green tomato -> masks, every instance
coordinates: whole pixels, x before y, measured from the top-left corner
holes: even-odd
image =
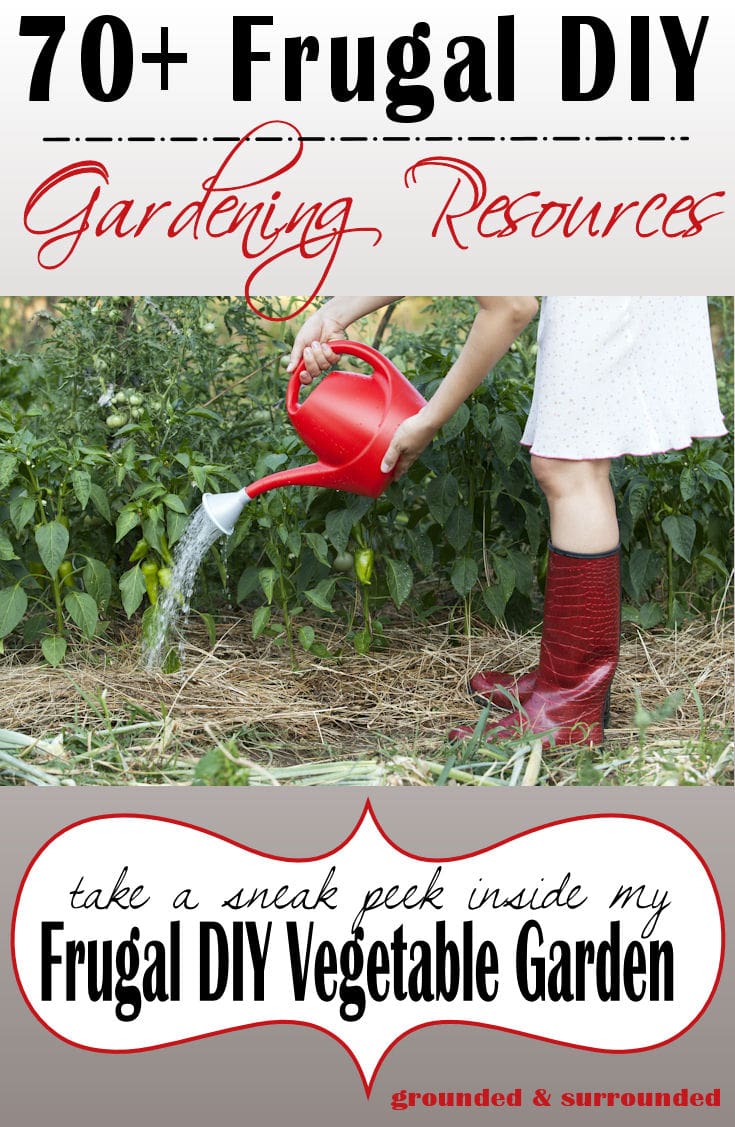
[[[203,323],[201,327],[203,334],[210,335],[214,333],[216,329],[215,323],[212,321],[208,321]]]
[[[66,558],[59,566],[59,577],[63,586],[70,588],[74,586],[72,578],[73,566],[72,562]]]
[[[105,421],[106,425],[111,429],[116,429],[122,427],[127,421],[127,415],[115,413],[108,416]]]
[[[128,402],[131,407],[140,407],[143,403],[143,398],[137,393],[133,393],[128,396]]]
[[[352,553],[348,551],[337,554],[332,563],[333,569],[339,572],[347,572],[351,571],[354,563],[354,557]]]

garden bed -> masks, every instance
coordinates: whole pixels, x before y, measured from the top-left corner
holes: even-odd
[[[332,658],[300,653],[295,671],[284,648],[251,638],[247,623],[234,619],[219,621],[214,648],[203,628],[188,627],[181,670],[169,675],[148,674],[141,669],[139,640],[128,635],[117,644],[75,652],[59,669],[31,661],[23,650],[3,659],[0,695],[0,726],[42,743],[6,748],[3,782],[96,784],[283,783],[508,783],[702,785],[731,782],[732,651],[730,623],[697,621],[671,633],[643,632],[630,625],[625,628],[619,669],[613,688],[611,720],[603,750],[561,749],[545,754],[529,773],[532,743],[507,744],[491,754],[479,739],[459,750],[445,744],[445,734],[454,724],[478,719],[480,713],[466,695],[467,676],[485,665],[519,671],[534,663],[539,637],[484,630],[459,636],[445,623],[418,627],[407,620],[393,625],[387,648],[360,655],[344,641],[337,626],[326,636],[324,620],[318,626]],[[24,773],[23,764],[42,773]]]

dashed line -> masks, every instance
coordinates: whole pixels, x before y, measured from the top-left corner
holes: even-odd
[[[533,143],[638,142],[678,143],[691,141],[690,135],[671,136],[657,135],[601,135],[597,136],[565,135],[542,136],[536,135],[519,135],[505,136],[483,135],[453,136],[446,135],[408,136],[385,135],[381,136],[308,136],[304,135],[282,136],[257,136],[244,137],[245,142],[292,142],[296,140],[303,143],[408,143],[412,142],[435,143]],[[214,135],[210,137],[186,136],[156,137],[152,136],[43,136],[41,140],[45,143],[153,143],[160,142],[189,143],[234,143],[242,141],[243,137]]]

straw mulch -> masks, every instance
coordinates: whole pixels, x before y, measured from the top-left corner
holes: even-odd
[[[391,625],[387,649],[360,656],[335,632],[330,637],[319,623],[320,641],[339,655],[326,660],[298,651],[299,669],[292,671],[289,653],[269,642],[251,640],[247,622],[232,621],[219,624],[216,646],[211,650],[202,630],[189,626],[181,671],[170,675],[144,673],[137,639],[68,660],[59,670],[7,656],[0,667],[0,726],[35,737],[67,731],[99,730],[101,712],[107,725],[129,722],[137,708],[159,718],[165,713],[179,743],[195,753],[232,734],[252,749],[260,747],[283,764],[326,755],[352,759],[388,750],[428,756],[455,723],[474,721],[479,711],[466,695],[467,677],[484,666],[519,671],[532,665],[538,653],[538,635],[512,636],[499,631],[456,635],[446,625]],[[628,624],[625,628],[619,670],[613,687],[612,714],[605,747],[630,746],[639,736],[634,720],[637,691],[645,709],[654,710],[676,690],[683,696],[673,715],[652,725],[646,739],[685,741],[730,726],[734,699],[731,624],[696,622],[676,633],[644,634]]]

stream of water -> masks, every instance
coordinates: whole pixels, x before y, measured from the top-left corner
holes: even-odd
[[[150,672],[160,669],[168,651],[170,642],[179,618],[188,616],[191,598],[199,568],[207,551],[223,533],[200,506],[194,513],[175,549],[170,586],[161,592],[156,607],[156,613],[152,629],[143,646],[144,669]]]

